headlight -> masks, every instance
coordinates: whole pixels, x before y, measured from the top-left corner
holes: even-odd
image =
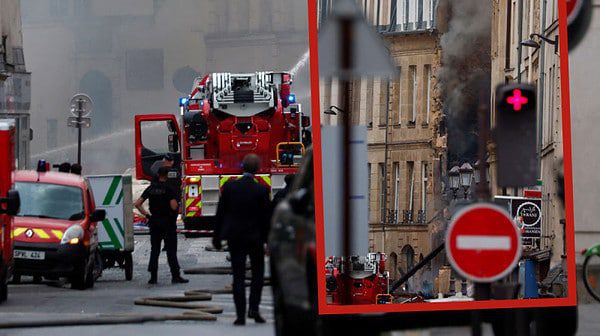
[[[77,244],[82,240],[84,235],[84,231],[82,227],[79,225],[73,225],[67,229],[63,235],[62,239],[61,240],[61,244]]]

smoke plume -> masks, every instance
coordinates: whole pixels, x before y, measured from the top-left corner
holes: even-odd
[[[448,8],[449,18],[447,31],[441,37],[442,57],[442,65],[438,74],[438,78],[443,99],[443,109],[445,116],[448,135],[448,161],[450,166],[457,162],[474,161],[477,147],[477,126],[476,111],[479,94],[479,90],[485,82],[489,83],[490,79],[491,65],[490,53],[491,45],[491,18],[492,12],[491,1],[467,0],[454,1],[444,0],[440,6]]]

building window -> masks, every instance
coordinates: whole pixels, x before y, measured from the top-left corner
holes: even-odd
[[[379,207],[381,212],[380,214],[380,218],[381,222],[385,222],[385,215],[384,211],[385,207],[385,202],[386,184],[385,167],[384,163],[380,163],[378,164],[379,176]]]
[[[393,163],[394,185],[394,212],[396,215],[396,223],[398,223],[398,215],[400,208],[400,171],[399,162],[395,162]]]
[[[378,79],[379,87],[379,126],[386,126],[388,123],[389,111],[390,87],[390,81],[386,79]]]
[[[425,124],[429,124],[430,120],[431,104],[431,65],[425,65],[425,74],[424,74],[426,86],[425,84],[425,95],[426,99],[425,104]]]
[[[74,14],[77,16],[89,16],[91,12],[91,5],[90,0],[75,0],[74,3]]]
[[[389,30],[395,30],[398,19],[398,0],[391,0],[389,18],[389,24],[391,25],[391,29]]]
[[[271,0],[263,0],[260,5],[261,5],[261,13],[266,13],[265,15],[261,15],[260,18],[260,23],[261,31],[266,32],[271,32],[272,30],[272,15],[269,14],[273,5]],[[324,4],[328,1],[323,1]]]
[[[410,160],[407,164],[407,175],[409,183],[408,193],[407,197],[408,201],[408,209],[409,213],[413,213],[414,203],[414,162]]]
[[[548,131],[547,140],[550,144],[553,140],[554,117],[555,99],[555,79],[556,73],[554,64],[550,69],[549,73],[550,81],[548,89],[549,96],[548,98],[549,110],[548,108],[549,113],[548,122]]]
[[[51,0],[50,3],[50,16],[55,17],[63,17],[68,15],[68,0]]]
[[[158,90],[163,89],[164,83],[164,62],[163,49],[129,49],[126,54],[126,85],[128,90]]]
[[[427,209],[427,194],[428,172],[428,163],[424,161],[422,163],[422,170],[421,175],[422,179],[421,184],[421,209],[424,213]]]
[[[424,0],[418,0],[417,6],[418,4],[417,11],[417,29],[424,29],[425,27],[423,19],[424,9]]]
[[[414,124],[416,120],[417,106],[417,77],[416,66],[412,65],[409,68],[409,88],[408,86],[409,92],[409,124],[415,125]]]
[[[399,125],[401,124],[402,114],[402,68],[398,66],[397,92],[398,102],[397,106],[398,108],[397,119],[397,124]]]
[[[409,26],[410,18],[410,0],[404,0],[404,6],[403,11],[404,9],[403,24],[403,28],[404,30],[408,30],[411,29],[410,24]]]
[[[429,0],[429,21],[428,28],[433,28],[435,25],[435,21],[436,17],[435,15],[437,4],[437,0]]]
[[[46,130],[47,141],[46,145],[48,150],[53,149],[57,147],[57,144],[58,122],[56,118],[51,118],[47,119],[47,132]]]
[[[366,122],[368,127],[372,127],[373,125],[373,105],[374,97],[373,92],[374,84],[374,80],[372,77],[367,79],[367,92],[366,107],[365,105],[366,111],[366,118],[367,118]]]

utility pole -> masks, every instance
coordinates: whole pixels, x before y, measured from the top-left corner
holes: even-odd
[[[390,81],[386,79],[386,88],[385,121],[385,127],[384,150],[384,166],[383,177],[384,181],[383,186],[383,198],[382,221],[382,231],[383,236],[382,253],[385,253],[386,231],[386,225],[388,221],[388,202],[387,198],[388,192],[388,153],[389,143],[388,139],[389,127],[389,112],[390,90]]]

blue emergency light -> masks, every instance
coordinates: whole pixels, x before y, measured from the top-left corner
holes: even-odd
[[[288,102],[291,103],[296,103],[296,95],[292,93],[290,93],[288,97]]]
[[[39,160],[37,166],[37,172],[45,172],[47,171],[47,167],[46,162],[45,160]]]
[[[189,100],[189,98],[185,97],[183,97],[179,99],[179,104],[180,106],[184,106],[188,104]]]

